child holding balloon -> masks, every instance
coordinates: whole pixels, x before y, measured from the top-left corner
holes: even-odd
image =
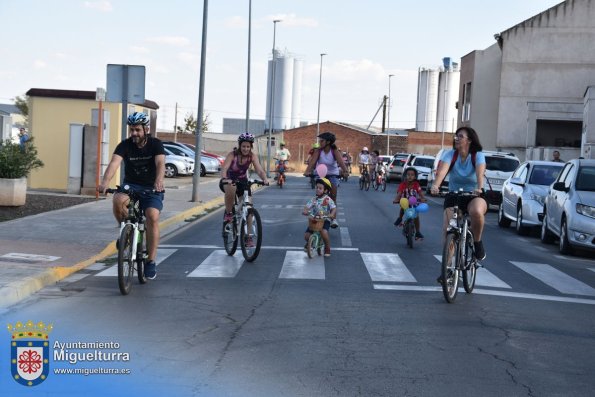
[[[405,179],[398,187],[396,196],[392,203],[398,203],[401,205],[399,216],[395,222],[395,226],[401,226],[405,210],[410,207],[416,207],[418,213],[427,211],[428,207],[425,203],[426,200],[420,185],[417,179],[418,174],[416,169],[413,167],[408,167],[404,172]],[[424,237],[420,230],[420,225],[419,216],[414,218],[416,230],[415,239],[423,239]]]
[[[308,201],[303,209],[302,214],[309,217],[309,225],[304,235],[306,242],[309,240],[310,236],[313,232],[313,228],[316,224],[317,220],[323,221],[322,231],[319,229],[325,245],[324,257],[330,257],[330,240],[328,232],[331,222],[336,216],[336,205],[332,198],[329,195],[332,186],[330,181],[326,177],[321,177],[316,180],[316,196]],[[307,248],[307,242],[305,247],[305,251]]]

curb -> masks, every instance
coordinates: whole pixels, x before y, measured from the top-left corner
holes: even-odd
[[[56,266],[42,272],[34,276],[25,277],[24,279],[10,283],[6,286],[0,289],[0,308],[5,308],[23,300],[45,287],[49,285],[54,284],[75,273],[87,267],[116,253],[117,251],[114,239],[101,252],[83,261],[77,263],[72,266]],[[160,222],[158,227],[162,230],[177,223],[183,222],[190,218],[207,210],[219,207],[223,204],[223,197],[219,197],[184,211]]]

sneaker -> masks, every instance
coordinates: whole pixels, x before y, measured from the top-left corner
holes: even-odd
[[[415,238],[416,240],[420,239],[424,239],[424,235],[420,232],[416,232],[415,234]]]
[[[146,278],[152,280],[156,278],[156,263],[153,261],[147,261],[145,265],[145,274]]]
[[[251,235],[248,235],[246,238],[245,242],[245,246],[249,248],[251,248],[255,247],[255,245],[253,239]]]
[[[304,246],[304,251],[307,252],[308,252],[308,244],[307,242]]]
[[[394,223],[394,225],[398,227],[399,226],[401,226],[402,222],[402,217],[399,217]]]
[[[330,247],[325,247],[324,257],[329,257],[331,256]]]
[[[334,218],[331,222],[331,223],[330,227],[333,228],[337,228],[339,226],[337,220],[335,219]]]
[[[437,283],[442,285],[444,280],[441,274],[437,279],[436,278]]]
[[[475,241],[474,244],[475,258],[478,260],[483,260],[486,258],[486,254],[483,246],[482,241]]]
[[[225,212],[224,215],[224,222],[228,223],[233,221],[233,213],[231,212]]]

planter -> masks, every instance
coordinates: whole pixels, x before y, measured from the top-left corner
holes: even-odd
[[[27,183],[27,178],[23,177],[24,178],[12,179],[6,179],[0,178],[0,206],[20,206],[24,205],[26,201]]]

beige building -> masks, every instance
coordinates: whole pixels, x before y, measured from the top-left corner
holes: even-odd
[[[91,188],[90,184],[95,182],[95,173],[88,174],[88,170],[94,170],[97,159],[97,120],[99,104],[95,99],[96,95],[95,91],[83,91],[44,89],[32,88],[26,93],[29,99],[29,129],[39,153],[39,157],[45,163],[44,167],[33,171],[28,179],[29,189],[43,189],[62,192],[80,193],[83,186],[83,180],[87,180],[87,188]],[[122,107],[120,103],[111,103],[103,102],[105,135],[102,140],[102,158],[101,163],[104,170],[116,146],[122,139]],[[141,105],[129,105],[128,114],[137,111],[145,112],[151,116],[151,131],[155,131],[157,103],[147,100]],[[112,181],[114,185],[120,179],[117,174]]]
[[[591,148],[595,146],[595,104],[591,87],[595,85],[595,2],[588,0],[567,0],[495,35],[495,44],[484,50],[474,51],[462,58],[458,113],[458,125],[469,125],[477,130],[485,149],[495,149],[514,152],[522,159],[551,159],[551,152],[559,149],[562,158],[566,160],[580,156],[592,157]]]

